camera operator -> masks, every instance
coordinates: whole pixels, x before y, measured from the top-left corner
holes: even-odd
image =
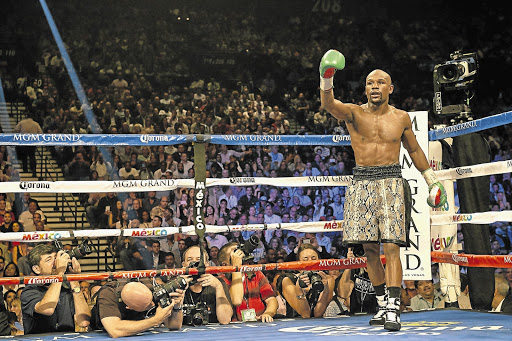
[[[297,313],[304,318],[317,317],[322,317],[329,303],[332,299],[334,291],[334,279],[326,274],[322,271],[302,271],[299,273],[288,273],[280,274],[276,279],[276,289],[287,302],[287,317],[294,317]],[[311,244],[302,244],[298,251],[298,261],[308,261],[320,259],[319,253],[316,247]]]
[[[204,316],[204,320],[203,324],[212,323],[228,324],[231,320],[233,313],[229,291],[225,282],[210,274],[204,274],[195,280],[193,279],[185,293],[184,302],[188,307],[193,307],[200,308],[206,306],[209,312],[208,316]],[[183,253],[183,267],[195,267],[199,264],[201,252],[199,246],[191,246]],[[205,251],[204,256],[204,264],[208,264],[208,257]],[[191,316],[185,316],[188,322]],[[192,324],[197,325],[193,320]]]
[[[169,301],[167,306],[163,307],[160,304],[156,305],[153,298],[153,292],[146,285],[141,282],[129,282],[122,286],[117,282],[109,282],[97,291],[96,305],[93,309],[93,328],[103,328],[113,338],[129,336],[142,332],[150,328],[159,326],[163,323],[168,328],[174,330],[180,329],[183,317],[181,308],[184,291],[177,288],[174,292],[168,293]],[[154,311],[154,316],[148,317],[153,311]]]
[[[70,288],[61,282],[46,284],[28,284],[23,290],[21,296],[21,304],[23,315],[23,323],[25,334],[71,331],[75,332],[75,322],[78,327],[88,327],[91,314],[85,298],[81,293],[79,282],[69,282]],[[81,272],[80,264],[74,256],[71,260],[69,254],[64,251],[57,251],[53,245],[39,244],[32,249],[28,255],[28,260],[33,272],[38,276],[63,275],[67,272],[77,274]]]
[[[240,272],[228,273],[220,277],[227,283],[230,288],[229,290],[233,305],[236,309],[236,316],[239,321],[261,320],[261,322],[272,322],[273,318],[277,311],[278,303],[274,292],[266,277],[261,271],[244,274]],[[230,242],[221,248],[218,258],[222,266],[241,266],[245,255],[236,242]]]

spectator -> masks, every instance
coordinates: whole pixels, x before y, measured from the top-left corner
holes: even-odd
[[[26,250],[24,251],[24,255],[18,258],[17,259],[17,264],[19,269],[20,275],[21,276],[29,276],[33,275],[33,272],[29,264],[28,259],[28,255],[33,248],[35,247],[35,243],[26,243]]]
[[[159,264],[161,264],[165,263],[165,259],[166,253],[160,250],[160,242],[157,240],[153,240],[149,242],[151,246],[152,266],[151,269],[158,269]]]
[[[155,207],[159,205],[160,201],[156,196],[156,192],[154,191],[149,191],[151,192],[147,192],[147,196],[144,200],[143,198],[142,207],[142,209],[149,212]]]
[[[215,246],[218,249],[222,248],[222,246],[228,243],[228,241],[226,237],[220,234],[214,233],[207,233],[207,234],[206,238],[205,238],[209,248],[211,248]]]
[[[253,194],[254,194],[254,190],[252,186],[246,186],[245,189],[245,195],[241,196],[238,201],[238,204],[241,208],[241,212],[245,213],[249,211],[250,206],[254,206],[257,204],[258,200]]]
[[[28,161],[30,161],[30,167],[32,172],[32,176],[36,178],[36,147],[32,146],[17,146],[17,156],[21,159],[24,173],[28,173]],[[38,123],[34,121],[30,116],[26,118],[21,120],[16,126],[14,130],[15,133],[28,134],[41,134],[43,133],[42,129]]]
[[[169,202],[168,197],[165,197],[165,196],[161,198],[158,206],[153,207],[150,214],[151,218],[153,218],[156,216],[164,217],[164,210],[168,208],[169,208]]]
[[[441,297],[434,287],[432,280],[428,281],[427,280],[423,281],[415,281],[415,286],[417,290],[418,294],[411,298],[411,304],[410,306],[413,311],[432,309],[439,308],[444,308],[445,304],[444,298]]]
[[[129,160],[124,163],[124,167],[119,170],[119,175],[120,179],[125,180],[132,179],[140,179],[139,172],[137,169],[133,168]]]
[[[72,180],[79,181],[85,181],[90,179],[90,163],[84,159],[84,156],[82,152],[77,152],[73,160],[66,165],[65,169],[65,173],[68,178]]]
[[[19,222],[24,225],[23,226],[25,231],[36,231],[36,229],[35,222],[39,221],[44,220],[46,219],[42,211],[37,209],[37,206],[35,202],[30,202],[28,206],[28,210],[22,213],[19,218]],[[39,215],[38,219],[35,215]]]
[[[96,159],[91,163],[90,170],[92,171],[96,171],[98,174],[98,179],[101,180],[109,180],[110,178],[109,174],[112,172],[112,167],[110,163],[105,161],[102,153],[99,153]]]
[[[503,276],[496,274],[495,275],[495,290],[492,302],[491,303],[492,311],[497,312],[501,312],[502,310],[502,305],[510,289],[508,282]]]
[[[224,195],[220,195],[219,199],[219,205],[222,200],[226,200],[227,205],[227,209],[231,209],[234,207],[238,206],[238,200],[234,194],[233,196],[233,192],[231,188],[229,187],[224,187],[223,190]]]
[[[134,198],[132,202],[132,208],[127,210],[129,220],[138,219],[141,221],[143,220],[142,213],[144,211],[142,207],[141,206],[141,199],[137,198]]]
[[[4,217],[7,213],[11,217],[10,221],[14,221],[15,220],[15,216],[13,212],[9,210],[6,209],[7,204],[6,200],[0,199],[0,225],[4,223]]]

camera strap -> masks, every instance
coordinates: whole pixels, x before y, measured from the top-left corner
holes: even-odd
[[[205,249],[204,251],[205,236],[204,238],[206,228],[204,220],[204,211],[206,196],[206,157],[205,159],[206,151],[205,147],[206,137],[200,134],[196,136],[196,140],[193,144],[194,156],[195,184],[194,203],[193,212],[195,233],[199,237],[200,259],[198,268],[199,274],[204,274],[206,266],[204,262]]]

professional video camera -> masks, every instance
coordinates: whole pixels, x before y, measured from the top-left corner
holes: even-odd
[[[234,251],[238,250],[242,250],[245,256],[243,257],[243,261],[245,262],[253,259],[254,257],[252,254],[254,251],[258,246],[260,242],[260,240],[257,236],[253,235],[251,235],[249,239],[245,242],[239,245],[239,247]]]
[[[91,247],[88,243],[88,240],[83,240],[79,245],[75,247],[71,250],[64,250],[70,257],[71,260],[74,257],[78,260],[83,258],[88,255],[92,253],[93,251]],[[59,251],[63,250],[63,244],[59,240],[55,240],[54,243],[54,247]],[[68,271],[72,266],[71,261],[68,264]]]
[[[469,106],[469,102],[474,95],[474,84],[478,70],[478,62],[476,53],[468,53],[464,54],[459,51],[450,54],[451,60],[445,62],[434,67],[433,76],[434,97],[433,106],[434,113],[441,115],[459,115],[467,117],[471,111]]]
[[[307,275],[310,281],[311,285],[311,290],[315,291],[316,292],[322,292],[324,289],[324,285],[322,279],[322,278],[317,272],[311,271],[306,271],[302,272],[303,275]],[[305,283],[301,281],[302,282],[298,284],[302,287],[306,287]]]
[[[171,299],[169,295],[174,292],[178,289],[184,290],[187,286],[187,282],[182,276],[178,276],[167,283],[159,285],[154,286],[153,293],[153,300],[155,304],[159,304],[163,309],[171,304]]]
[[[208,324],[209,319],[209,315],[212,313],[209,309],[205,302],[199,302],[195,304],[183,304],[183,324],[195,326],[199,326]]]

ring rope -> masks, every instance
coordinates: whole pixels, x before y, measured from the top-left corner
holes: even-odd
[[[461,254],[451,253],[447,252],[431,251],[432,262],[447,263],[462,266],[471,267],[512,268],[512,255],[483,255]]]
[[[194,226],[173,227],[145,228],[126,229],[122,230],[114,229],[104,229],[64,231],[13,232],[8,232],[0,234],[0,241],[37,242],[43,242],[52,241],[58,239],[100,237],[116,237],[120,236],[131,237],[162,237],[176,233],[181,233],[191,235],[195,234]],[[206,225],[206,233],[218,233],[238,231],[275,230],[279,229],[302,232],[306,231],[313,233],[343,231],[343,220],[335,220],[337,221],[315,222],[279,223],[267,224],[231,225],[216,226],[218,225]],[[489,224],[495,222],[512,222],[512,211],[489,211],[489,212],[465,214],[443,214],[431,216],[431,225],[434,226],[456,224]]]
[[[463,123],[447,127],[442,128],[435,130],[429,132],[429,140],[432,141],[463,135],[488,129],[512,123],[512,111],[502,113],[490,116],[484,118]]]
[[[164,144],[170,145],[197,141],[197,136],[192,134],[184,135],[174,135],[146,134],[141,135],[131,134],[116,134],[112,135],[104,134],[1,134],[0,139],[0,145],[15,146],[21,145],[40,146],[116,146],[130,145],[135,146],[156,146]],[[243,144],[248,145],[337,145],[341,146],[350,145],[350,135],[207,135],[204,142],[216,144],[237,145]],[[512,123],[512,110],[503,113],[459,124],[430,131],[428,135],[430,141],[453,137],[496,127]]]
[[[161,191],[172,190],[178,188],[194,188],[194,179],[149,179],[147,180],[127,180],[95,181],[31,181],[3,182],[2,187],[4,192],[15,193],[31,192],[36,193],[88,193]],[[342,176],[317,176],[283,177],[270,178],[266,177],[250,177],[206,178],[206,187],[219,186],[233,186],[264,185],[284,187],[308,187],[312,185],[319,186],[348,186],[352,180],[352,175]],[[507,173],[512,172],[512,160],[493,162],[475,165],[435,171],[435,173],[439,180],[452,180]]]
[[[63,275],[11,277],[0,278],[0,285],[26,284],[46,284],[67,281],[98,280],[128,279],[139,278],[149,278],[159,276],[197,275],[203,273],[196,268],[182,268],[180,269],[144,270],[92,273],[68,274]],[[236,272],[277,271],[306,270],[312,270],[316,271],[350,269],[362,268],[367,266],[367,262],[366,257],[358,257],[354,258],[334,259],[326,259],[307,261],[298,261],[279,263],[260,264],[236,266],[216,266],[206,267],[204,273],[213,274]],[[432,262],[447,263],[469,267],[481,267],[512,268],[512,256],[501,256],[457,254],[447,252],[431,251]],[[381,259],[385,264],[385,257],[381,255]]]
[[[100,237],[117,237],[121,236],[128,237],[142,237],[140,238],[154,237],[161,238],[171,234],[180,233],[191,235],[195,235],[195,229],[193,225],[188,226],[174,227],[143,228],[125,229],[101,229],[85,230],[63,231],[12,232],[9,232],[0,234],[0,241],[39,242],[43,242],[52,241],[58,239]],[[206,232],[217,233],[236,231],[276,230],[279,229],[302,232],[307,231],[313,233],[339,231],[343,231],[342,221],[338,220],[337,221],[317,222],[274,223],[268,224],[232,225],[216,226],[218,225],[205,225]]]
[[[259,264],[235,266],[208,266],[202,272],[197,268],[165,269],[157,270],[142,270],[94,273],[67,274],[63,275],[11,277],[0,278],[0,285],[19,284],[44,284],[67,281],[98,280],[145,278],[160,276],[196,275],[204,273],[209,274],[214,274],[234,272],[276,271],[309,270],[319,270],[353,269],[367,266],[367,262],[366,257],[359,257],[355,258],[333,259],[325,259],[306,261],[297,261],[278,263]],[[382,255],[381,259],[386,260]]]

